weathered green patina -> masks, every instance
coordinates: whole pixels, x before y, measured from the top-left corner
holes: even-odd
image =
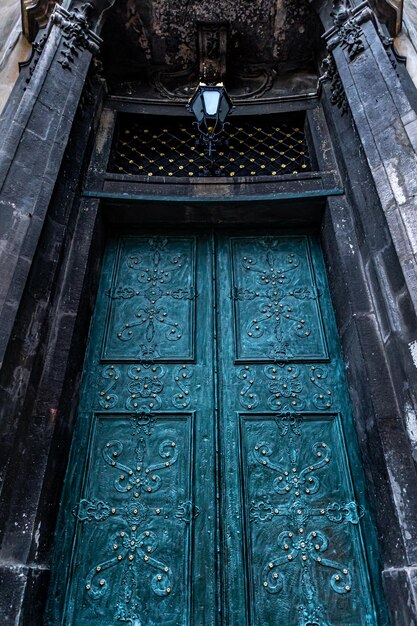
[[[345,385],[342,363],[319,247],[314,237],[302,234],[157,233],[120,236],[108,246],[86,360],[80,411],[68,471],[57,538],[57,553],[47,624],[51,625],[207,626],[216,624],[266,626],[376,626],[377,622],[362,537],[366,514],[363,483]]]

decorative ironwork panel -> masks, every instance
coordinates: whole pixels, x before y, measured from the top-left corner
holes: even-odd
[[[237,360],[254,361],[320,360],[328,357],[318,300],[319,294],[311,268],[308,241],[307,237],[267,237],[244,237],[231,239],[233,272],[232,295],[234,303],[234,316],[236,343],[235,352]]]
[[[212,286],[212,242],[207,235],[192,236],[142,234],[121,236],[109,243],[105,257],[85,365],[80,407],[65,483],[55,545],[51,590],[45,623],[51,626],[115,626],[122,623],[131,626],[181,626],[192,623],[214,626],[218,615],[216,572],[216,506],[213,371],[213,297],[208,285]],[[197,280],[202,295],[197,298]]]
[[[254,626],[376,626],[377,621],[362,536],[366,527],[368,543],[373,533],[364,506],[363,480],[357,458],[357,443],[348,405],[338,342],[319,249],[315,239],[302,235],[248,234],[218,239],[218,297],[217,308],[221,402],[221,481],[224,554],[224,583],[228,594],[223,608],[231,623]],[[350,466],[354,468],[355,490],[351,479]]]
[[[209,163],[203,148],[198,142],[198,134],[191,120],[146,118],[146,122],[128,115],[122,118],[117,139],[113,147],[111,172],[143,176],[194,177],[211,175],[207,170]],[[275,118],[256,122],[233,119],[226,127],[225,144],[220,146],[216,155],[217,176],[229,177],[240,176],[279,176],[285,174],[295,175],[312,170],[304,128],[304,119],[299,116],[289,116],[285,118]]]
[[[251,581],[253,624],[273,624],[276,615],[280,615],[280,622],[289,626],[304,626],[308,624],[348,626],[374,624],[373,609],[369,593],[369,586],[358,524],[365,511],[355,503],[345,449],[338,416],[290,414],[286,415],[241,416],[242,457],[249,568]]]
[[[317,364],[296,364],[279,362],[271,365],[245,365],[236,369],[236,377],[239,381],[239,404],[246,410],[254,410],[260,406],[268,410],[277,411],[281,413],[293,413],[307,410],[312,411],[321,410],[326,411],[335,410],[339,403],[338,391],[339,385],[333,369],[327,365]]]
[[[108,292],[108,314],[103,356],[106,360],[143,360],[148,362],[162,360],[168,361],[189,360],[194,358],[195,308],[196,293],[195,274],[195,239],[184,237],[167,237],[156,236],[125,238],[121,240],[116,270],[111,289]]]
[[[96,382],[96,402],[92,402],[93,408],[110,412],[127,410],[137,413],[143,412],[151,413],[161,410],[189,409],[193,399],[191,384],[195,369],[193,365],[186,364],[169,366],[151,362],[141,362],[133,365],[121,363],[115,364],[107,364],[101,367]]]
[[[72,512],[78,521],[73,570],[77,577],[73,590],[73,600],[68,607],[68,622],[87,626],[124,623],[136,626],[159,626],[162,613],[166,624],[178,624],[189,623],[189,579],[190,521],[198,512],[190,509],[193,496],[190,480],[190,464],[192,460],[192,416],[139,414],[130,416],[117,415],[96,417],[95,431],[91,442],[85,492]]]

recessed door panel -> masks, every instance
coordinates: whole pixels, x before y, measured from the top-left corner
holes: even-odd
[[[339,415],[289,414],[285,415],[240,415],[243,487],[248,561],[251,583],[253,624],[273,624],[277,613],[284,624],[326,623],[344,625],[372,623],[373,606],[369,595],[366,569],[363,565],[363,551],[359,523],[364,512],[355,501]]]
[[[173,361],[194,359],[195,309],[196,290],[195,279],[195,239],[191,237],[176,237],[152,236],[150,237],[128,237],[120,240],[112,284],[108,291],[106,329],[103,354],[104,359],[156,361],[163,360]]]
[[[73,611],[69,611],[68,618],[81,625],[125,622],[135,624],[143,623],[144,614],[149,625],[159,624],[162,611],[165,624],[187,623],[189,619],[188,602],[190,547],[190,507],[195,495],[191,480],[193,416],[177,414],[152,416],[139,414],[130,416],[118,415],[95,416],[83,496],[74,508],[73,513],[77,520],[77,542],[73,559],[74,597]]]
[[[328,357],[318,303],[318,291],[311,268],[308,240],[305,236],[294,236],[278,237],[265,236],[256,238],[251,237],[231,238],[231,248],[233,277],[232,288],[234,311],[236,344],[235,349],[236,359],[247,362],[254,361],[319,360]]]

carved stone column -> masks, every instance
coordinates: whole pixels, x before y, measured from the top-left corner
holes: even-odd
[[[48,523],[49,501],[42,504],[43,491],[48,480],[47,471],[54,434],[56,408],[47,413],[33,407],[33,363],[35,359],[43,365],[44,356],[38,346],[42,332],[43,316],[53,288],[44,277],[49,277],[65,254],[65,231],[71,207],[70,190],[65,186],[66,197],[58,184],[59,174],[92,57],[99,49],[100,39],[89,27],[89,4],[79,4],[69,11],[57,6],[43,35],[37,40],[31,61],[23,70],[0,121],[0,361],[3,361],[8,345],[19,342],[13,349],[24,355],[16,369],[9,374],[11,358],[3,369],[0,385],[0,542],[0,623],[6,625],[41,624],[41,602],[47,586],[48,570],[42,551],[42,535]],[[66,288],[67,294],[74,289],[81,290],[86,259],[80,251],[83,229],[88,231],[89,212],[79,214],[80,227],[76,235],[77,249],[73,254],[80,265],[79,275]],[[31,299],[31,311],[22,327],[29,327],[28,334],[20,337],[13,328],[24,291],[26,300]],[[85,144],[94,111],[90,109],[88,118],[76,117],[77,133],[84,120]],[[65,160],[67,175],[76,177],[82,167],[75,161],[68,164],[68,154]],[[67,328],[72,331],[75,315],[72,311],[67,313]],[[78,137],[74,142],[81,147],[81,160],[85,145]],[[6,387],[4,381],[13,378],[13,385]],[[56,206],[61,203],[61,214],[57,215]],[[36,252],[37,264],[32,264]]]
[[[409,320],[415,320],[417,306],[417,118],[387,52],[388,41],[381,33],[380,25],[368,4],[364,2],[353,8],[338,0],[331,7],[327,4],[321,6],[319,12],[326,31],[324,36],[329,52],[326,62],[324,80],[330,82],[331,102],[343,113],[350,113],[367,162],[402,270],[414,309],[407,311]],[[417,555],[415,510],[417,498],[412,470],[406,473],[401,469],[405,458],[412,469],[412,442],[404,438],[402,446],[398,446],[398,438],[389,426],[390,420],[397,421],[399,429],[404,428],[406,407],[399,405],[390,416],[378,415],[380,436],[389,473],[392,495],[401,534],[392,561],[384,563],[383,577],[393,621],[397,625],[415,623],[417,612]],[[374,207],[369,206],[370,217],[365,236],[371,240],[373,236],[372,213]],[[389,282],[381,268],[379,278],[389,298]],[[404,346],[405,359],[413,344],[412,340],[409,346]],[[413,381],[401,381],[404,388],[409,384],[412,391]],[[398,388],[397,401],[403,392]],[[398,332],[402,341],[401,331],[394,328],[393,332]],[[374,386],[379,383],[371,381]]]

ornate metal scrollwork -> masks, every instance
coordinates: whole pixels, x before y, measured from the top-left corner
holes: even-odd
[[[241,265],[245,272],[256,273],[259,289],[255,290],[234,286],[232,296],[235,301],[259,300],[259,314],[256,318],[248,320],[245,326],[247,336],[251,339],[257,339],[263,336],[268,329],[272,329],[273,341],[270,345],[270,357],[277,361],[290,354],[290,344],[291,334],[303,338],[310,337],[311,331],[308,322],[298,310],[297,301],[304,300],[317,299],[317,294],[313,288],[295,284],[291,281],[290,274],[300,266],[300,260],[297,254],[291,252],[286,255],[277,255],[277,240],[265,238],[260,242],[264,249],[264,257],[261,262],[249,257],[243,257]]]
[[[239,397],[240,404],[246,409],[252,410],[258,406],[259,402],[259,398],[257,394],[253,392],[254,378],[254,374],[252,370],[249,366],[245,366],[237,372],[237,377],[243,381],[243,385],[240,392]]]
[[[160,395],[164,388],[164,385],[162,380],[165,375],[165,368],[158,364],[143,363],[140,365],[131,366],[128,371],[128,376],[130,380],[128,387],[128,391],[130,395],[126,402],[126,408],[139,413],[158,410],[161,406],[162,402]]]
[[[140,304],[128,313],[134,317],[126,322],[118,329],[117,340],[124,342],[129,342],[134,338],[136,329],[142,329],[142,336],[146,343],[142,344],[139,357],[150,362],[159,356],[156,340],[158,330],[162,328],[164,340],[170,343],[180,341],[184,335],[183,321],[172,316],[169,304],[178,301],[195,300],[196,296],[194,286],[190,284],[178,285],[173,284],[175,274],[184,264],[183,254],[174,252],[168,256],[166,250],[168,240],[160,237],[154,237],[147,242],[151,264],[146,264],[141,256],[132,254],[125,258],[128,268],[137,272],[137,285],[120,285],[108,294],[114,300],[132,300],[136,298],[140,299]]]
[[[118,399],[118,395],[114,392],[114,388],[120,379],[121,374],[120,369],[114,365],[107,365],[100,371],[100,377],[104,382],[99,392],[99,402],[101,407],[107,410],[113,408],[117,403]]]
[[[268,557],[268,562],[264,565],[261,576],[262,584],[266,592],[273,594],[280,593],[284,589],[285,575],[283,568],[297,566],[300,571],[300,589],[303,602],[297,608],[300,620],[299,624],[315,624],[326,625],[325,608],[320,601],[319,584],[315,571],[317,566],[327,569],[331,572],[329,580],[330,587],[336,594],[346,594],[351,591],[353,583],[353,568],[327,556],[330,547],[332,534],[325,531],[320,521],[324,519],[333,524],[352,524],[357,525],[364,512],[355,502],[331,502],[326,505],[312,505],[310,497],[320,491],[321,483],[316,471],[330,466],[332,455],[330,447],[323,441],[316,441],[311,448],[311,462],[304,467],[299,468],[299,450],[295,442],[301,436],[303,420],[299,416],[288,414],[276,417],[281,437],[286,438],[288,445],[288,463],[272,461],[273,447],[267,442],[258,442],[250,454],[256,462],[274,475],[272,489],[279,496],[290,496],[285,502],[272,502],[266,496],[258,502],[252,501],[250,506],[249,517],[251,523],[258,524],[270,523],[279,519],[288,527],[281,531],[276,538],[276,552]]]
[[[172,402],[175,407],[179,409],[184,409],[188,408],[191,402],[190,391],[190,385],[189,381],[193,375],[193,371],[190,366],[184,364],[176,369],[174,379],[175,383],[179,390],[173,397]]]
[[[110,593],[110,587],[117,600],[115,606],[115,619],[132,623],[141,623],[141,606],[135,593],[139,579],[139,569],[145,567],[155,570],[150,582],[151,589],[158,596],[166,596],[171,593],[173,585],[173,573],[169,566],[157,559],[154,555],[158,550],[160,539],[157,532],[151,529],[151,516],[161,514],[161,508],[153,509],[148,505],[145,498],[161,489],[162,479],[159,473],[175,464],[178,458],[178,450],[176,442],[165,440],[159,444],[158,453],[161,460],[150,464],[146,460],[148,454],[146,437],[152,433],[153,420],[151,416],[145,414],[141,416],[132,416],[134,433],[139,436],[135,450],[134,465],[128,464],[123,460],[124,446],[119,440],[108,441],[102,450],[102,457],[106,464],[120,472],[114,481],[114,488],[119,493],[131,494],[133,499],[121,505],[112,505],[100,500],[82,499],[73,510],[74,516],[82,523],[105,523],[111,520],[113,529],[115,521],[121,528],[113,533],[109,542],[109,554],[106,560],[101,561],[89,570],[85,578],[85,589],[91,602],[98,601]],[[188,524],[190,515],[195,518],[199,510],[183,502],[181,516],[178,511],[176,516]],[[121,569],[120,577],[109,584],[105,572],[117,566]]]

